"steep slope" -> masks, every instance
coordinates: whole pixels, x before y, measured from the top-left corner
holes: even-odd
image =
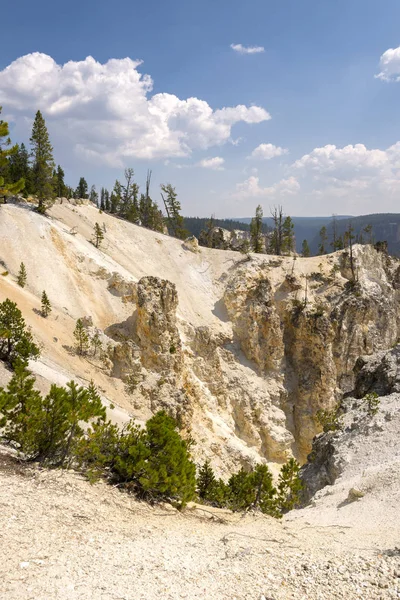
[[[143,420],[162,407],[172,413],[196,440],[195,457],[211,456],[217,469],[225,473],[239,465],[264,459],[281,463],[291,452],[303,461],[318,427],[313,417],[320,406],[329,407],[354,384],[353,368],[359,356],[390,348],[399,339],[399,266],[395,261],[367,246],[354,248],[357,283],[353,285],[349,259],[345,252],[307,259],[253,255],[250,260],[237,253],[200,248],[142,228],[102,213],[90,205],[56,204],[46,219],[33,212],[28,205],[4,205],[0,212],[0,260],[9,275],[0,277],[0,301],[7,297],[16,301],[43,348],[42,359],[31,367],[40,377],[40,386],[60,377],[96,381],[105,397],[121,408],[115,418],[121,421],[129,414]],[[98,332],[102,342],[101,354],[81,358],[73,350],[75,321],[83,316],[90,333]],[[46,289],[54,310],[46,321],[37,313],[42,289]],[[95,221],[105,229],[105,241],[100,250],[91,243]],[[27,286],[21,290],[14,281],[21,261],[25,263],[28,274]]]

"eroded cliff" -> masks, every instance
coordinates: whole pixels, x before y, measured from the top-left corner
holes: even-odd
[[[199,459],[209,455],[218,471],[226,473],[240,465],[258,461],[283,462],[291,453],[303,461],[310,450],[312,439],[319,429],[314,417],[319,408],[330,408],[354,386],[354,368],[359,357],[392,347],[400,338],[399,263],[370,246],[355,246],[353,266],[346,251],[309,259],[260,255],[244,257],[236,252],[198,248],[104,215],[105,241],[102,250],[90,244],[93,224],[99,217],[95,207],[64,205],[54,207],[48,220],[23,207],[3,206],[0,224],[0,258],[10,275],[1,279],[0,296],[15,299],[44,347],[43,359],[33,369],[50,380],[58,370],[85,380],[92,376],[108,399],[141,420],[163,407],[174,416],[195,441],[194,454]],[[74,320],[86,315],[89,332],[98,334],[102,344],[97,354],[81,359],[63,348],[71,348]],[[32,311],[45,288],[54,306],[52,317],[45,323]],[[22,258],[28,270],[28,288],[20,290],[13,279]],[[29,256],[30,248],[39,246],[48,259],[40,265]],[[7,242],[10,235],[15,236],[12,247]],[[72,227],[79,229],[76,235],[69,235]]]

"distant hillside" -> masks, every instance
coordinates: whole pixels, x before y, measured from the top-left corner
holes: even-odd
[[[190,233],[198,238],[201,231],[206,228],[210,218],[188,217],[184,217],[184,226]],[[251,219],[248,219],[248,222],[240,220],[224,219],[214,219],[214,225],[217,227],[221,227],[227,230],[231,231],[237,229],[237,230],[248,231],[250,230],[250,223]],[[269,228],[266,224],[264,230],[266,233]]]
[[[387,241],[390,254],[400,256],[400,213],[379,213],[355,217],[348,215],[336,215],[337,227],[338,235],[343,235],[348,226],[350,220],[356,236],[360,235],[365,227],[371,224],[374,241]],[[300,253],[303,240],[306,239],[309,243],[312,255],[318,254],[319,234],[320,229],[324,226],[327,228],[328,238],[328,245],[332,240],[332,218],[326,217],[292,217],[295,229],[296,243],[296,249]],[[248,225],[252,218],[239,218],[235,220]],[[264,222],[270,227],[272,227],[272,218],[264,218]]]
[[[343,235],[348,227],[350,221],[356,237],[356,241],[368,241],[368,235],[365,234],[364,230],[368,225],[372,225],[372,234],[373,242],[382,241],[388,241],[388,252],[395,256],[400,256],[400,213],[389,213],[385,214],[374,214],[366,215],[337,220],[337,235]],[[310,249],[312,254],[317,254],[319,241],[319,231],[309,240]],[[325,223],[328,235],[328,243],[332,242],[332,220],[327,220]]]

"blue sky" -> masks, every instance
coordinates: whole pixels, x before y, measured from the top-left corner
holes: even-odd
[[[400,92],[400,3],[396,1],[246,0],[221,0],[198,3],[178,1],[137,3],[123,0],[58,3],[40,0],[33,3],[22,0],[2,7],[3,27],[0,61],[0,98],[4,117],[11,121],[14,141],[27,141],[34,112],[40,107],[46,119],[54,147],[56,161],[63,165],[72,186],[83,174],[90,183],[111,187],[115,178],[122,178],[124,166],[133,166],[139,182],[143,184],[147,167],[153,170],[153,197],[157,199],[159,182],[175,184],[186,215],[249,216],[260,203],[267,215],[270,206],[280,203],[291,215],[359,214],[382,211],[398,212],[400,188],[399,98]],[[230,45],[264,48],[262,52],[240,53]],[[152,80],[142,80],[146,73]]]

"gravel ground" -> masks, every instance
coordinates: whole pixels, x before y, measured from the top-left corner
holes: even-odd
[[[89,599],[103,600],[186,599],[272,600],[375,599],[400,598],[400,549],[394,546],[394,537],[385,532],[371,536],[370,527],[364,537],[362,528],[345,526],[314,526],[302,518],[281,522],[259,515],[236,516],[226,511],[191,506],[182,514],[167,505],[150,507],[103,483],[92,486],[76,473],[22,468],[4,451],[0,456],[0,600],[66,600]],[[395,524],[388,523],[392,531]]]

